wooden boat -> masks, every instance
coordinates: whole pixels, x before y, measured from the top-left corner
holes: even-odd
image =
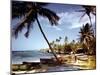
[[[76,57],[78,58],[76,59],[83,61],[87,61],[88,60],[88,56],[86,55],[81,55]]]

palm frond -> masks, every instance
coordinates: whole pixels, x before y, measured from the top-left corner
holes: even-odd
[[[37,6],[41,6],[39,7],[44,6],[45,6],[49,4],[50,3],[47,3],[35,2],[37,5]]]
[[[75,12],[85,12],[87,10],[75,10]]]
[[[20,24],[18,23],[16,27],[14,29],[13,27],[14,30],[14,34],[16,39],[18,36],[18,32],[21,32],[22,30],[25,26],[24,24],[26,23],[24,22]]]
[[[85,26],[84,24],[82,28],[80,28],[80,33],[79,31],[80,35],[80,42],[82,42],[86,43],[92,40],[94,37],[92,26],[87,23]]]
[[[59,16],[56,15],[56,13],[48,9],[44,8],[40,8],[39,13],[38,11],[39,15],[40,15],[45,17],[49,19],[50,23],[53,25],[54,23],[56,26],[59,19]]]
[[[83,14],[80,19],[79,22],[80,22],[83,17],[84,17],[86,13],[83,13]]]
[[[19,32],[21,32],[23,28],[27,26],[27,32],[25,34],[26,37],[28,37],[30,28],[32,24],[31,23],[35,21],[35,17],[33,16],[35,16],[32,10],[30,10],[28,14],[27,12],[27,14],[23,20],[19,23],[18,24],[16,28],[14,34],[15,32],[15,37],[17,38]]]
[[[20,33],[23,29],[23,28],[27,27],[27,30],[25,34],[24,33],[25,37],[28,37],[29,35],[30,29],[32,25],[32,22],[34,22],[38,16],[36,15],[40,15],[44,17],[48,18],[48,19],[53,26],[53,24],[57,25],[57,23],[59,19],[59,18],[56,14],[56,13],[48,9],[42,7],[40,6],[44,6],[48,4],[46,3],[41,3],[31,2],[27,2],[13,1],[12,4],[12,19],[17,17],[20,18],[21,16],[22,20],[21,19],[20,23],[18,23],[16,27],[14,29],[14,33],[16,38],[17,38],[19,31]]]
[[[29,4],[30,6],[31,2],[24,2],[16,1],[12,1],[12,18],[17,18],[15,17],[21,18],[19,17],[25,16],[26,12],[27,14],[30,9]]]

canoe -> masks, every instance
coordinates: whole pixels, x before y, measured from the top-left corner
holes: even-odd
[[[77,59],[83,61],[87,61],[88,60],[88,56],[87,55],[83,55],[81,56],[77,56]]]

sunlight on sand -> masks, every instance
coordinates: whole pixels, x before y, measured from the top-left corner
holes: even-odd
[[[56,68],[57,66],[51,66],[51,67],[48,65],[44,64],[44,66],[42,63],[41,68],[33,69],[34,70],[22,71],[13,71],[13,73],[20,74],[30,74],[34,73],[47,72],[50,70],[51,72],[51,70],[55,71],[55,67],[57,71],[60,69],[62,70],[63,69],[66,71],[70,69],[70,70],[74,70],[78,69],[76,70],[80,69],[84,70],[95,69],[96,67],[96,61],[95,56],[91,55],[93,56],[87,55],[85,55],[81,57],[82,56],[76,57],[78,58],[72,57],[69,55],[62,55],[62,58],[65,59],[64,64],[60,65],[58,65],[59,68]]]

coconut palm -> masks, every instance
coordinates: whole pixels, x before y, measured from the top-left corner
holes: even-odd
[[[83,5],[81,6],[85,9],[84,10],[80,10],[77,12],[84,12],[80,19],[81,20],[86,14],[89,18],[91,26],[92,24],[91,18],[90,14],[92,14],[96,16],[96,7],[94,6],[89,6]]]
[[[69,37],[65,36],[64,41],[64,53],[66,53],[68,42],[68,38]]]
[[[64,40],[65,44],[68,42],[68,37],[66,35]]]
[[[47,18],[51,24],[51,25],[55,25],[59,24],[57,23],[59,19],[59,16],[56,15],[56,13],[46,8],[43,8],[43,6],[48,5],[46,3],[42,3],[30,2],[24,2],[16,1],[12,1],[12,19],[17,17],[18,18],[22,19],[21,20],[15,28],[14,30],[14,34],[17,39],[19,32],[20,32],[24,29],[23,28],[27,27],[27,30],[25,34],[24,33],[25,37],[27,37],[28,38],[30,31],[32,27],[32,23],[34,23],[36,21],[41,32],[48,45],[50,49],[57,61],[59,61],[57,57],[50,44],[43,30],[39,21],[39,18],[37,17],[41,16]]]
[[[61,41],[62,37],[58,37],[60,38],[56,39],[56,42],[59,43]]]
[[[56,40],[58,53],[60,54],[61,49],[59,48],[61,48],[60,43],[60,42],[62,38],[60,35],[58,39],[56,39]]]
[[[60,40],[63,38],[60,36],[59,39]]]
[[[80,42],[81,42],[86,45],[88,50],[90,49],[90,44],[93,39],[94,39],[94,35],[93,31],[92,26],[87,23],[85,26],[84,24],[82,28],[80,28],[80,33],[79,31],[80,35]]]

